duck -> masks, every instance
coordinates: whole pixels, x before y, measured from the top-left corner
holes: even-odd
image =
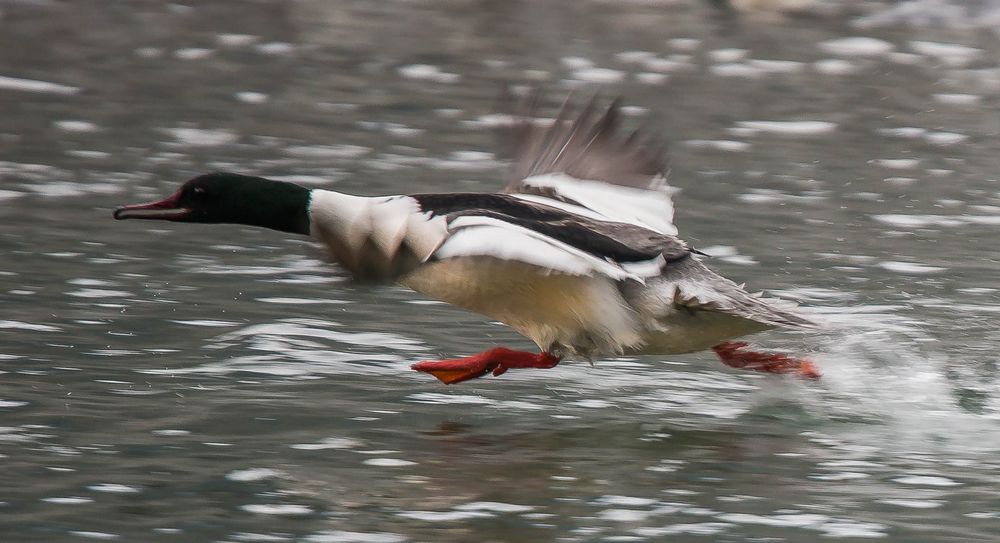
[[[117,207],[112,218],[212,224],[228,223],[255,226],[313,238],[328,249],[332,259],[359,280],[395,282],[424,295],[478,313],[506,325],[537,344],[538,353],[496,346],[479,353],[450,359],[419,361],[410,367],[449,385],[516,369],[553,368],[565,359],[593,360],[598,357],[687,354],[710,349],[729,367],[815,379],[822,375],[813,360],[782,352],[760,351],[738,338],[770,329],[811,330],[820,325],[794,304],[757,294],[709,269],[703,254],[678,237],[664,151],[641,130],[625,131],[619,98],[603,106],[596,97],[581,104],[567,98],[553,121],[543,123],[538,116],[538,96],[523,101],[498,129],[500,146],[512,160],[514,175],[502,190],[491,192],[451,192],[363,196],[238,173],[215,172],[193,177],[161,201]]]

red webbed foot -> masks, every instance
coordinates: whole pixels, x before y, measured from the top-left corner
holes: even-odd
[[[510,369],[521,368],[552,368],[560,362],[560,358],[547,353],[534,353],[513,350],[502,347],[499,347],[470,356],[461,358],[437,361],[423,361],[412,365],[411,369],[431,374],[445,384],[453,384],[477,378],[491,372],[495,376],[501,375]]]
[[[796,374],[804,378],[817,379],[822,375],[815,363],[810,360],[779,353],[760,352],[747,350],[748,344],[744,342],[724,342],[712,348],[719,357],[723,363],[731,367],[763,372],[783,374]]]

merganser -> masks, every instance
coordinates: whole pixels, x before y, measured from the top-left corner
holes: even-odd
[[[515,160],[516,177],[499,193],[442,193],[364,197],[235,173],[211,173],[188,180],[173,195],[153,203],[121,206],[114,211],[114,219],[154,219],[178,222],[243,224],[311,236],[328,247],[334,259],[360,279],[394,281],[418,292],[482,314],[505,324],[532,340],[541,350],[540,354],[498,347],[459,359],[418,362],[411,367],[449,384],[519,368],[552,368],[565,357],[683,354],[712,348],[724,363],[733,367],[814,378],[821,376],[813,361],[780,353],[756,352],[734,338],[773,328],[812,329],[818,324],[795,309],[751,293],[707,268],[694,250],[677,237],[663,153],[637,132],[623,138],[618,102],[601,109],[594,100],[579,108],[568,100],[553,123],[544,127],[528,114],[517,115],[501,132]]]

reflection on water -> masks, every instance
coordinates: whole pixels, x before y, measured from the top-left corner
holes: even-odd
[[[336,2],[91,5],[84,3],[8,2],[0,9],[0,218],[0,382],[1,526],[11,541],[280,541],[386,543],[409,541],[811,541],[852,540],[991,541],[1000,517],[996,426],[1000,411],[995,374],[998,333],[996,134],[1000,78],[994,2],[961,8],[939,2],[861,5],[852,2],[742,3],[500,3],[444,1],[416,4]],[[754,341],[811,355],[824,368],[824,380],[813,383],[729,371],[708,355],[608,359],[444,387],[407,369],[411,362],[527,342],[495,322],[417,296],[401,287],[354,284],[308,241],[242,227],[114,223],[108,213],[116,203],[155,199],[196,173],[223,168],[364,194],[450,190],[492,190],[508,175],[492,148],[493,102],[501,85],[508,82],[551,88],[551,107],[572,88],[625,94],[629,119],[667,135],[681,232],[725,275],[802,304],[829,326],[814,335],[764,334]]]

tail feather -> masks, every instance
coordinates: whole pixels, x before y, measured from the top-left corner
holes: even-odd
[[[764,296],[762,292],[752,293],[746,291],[743,287],[717,274],[696,260],[692,258],[664,274],[664,279],[671,281],[674,287],[673,299],[675,307],[693,310],[718,312],[750,320],[769,327],[805,329],[818,329],[821,325],[798,310],[797,304],[785,300]]]

